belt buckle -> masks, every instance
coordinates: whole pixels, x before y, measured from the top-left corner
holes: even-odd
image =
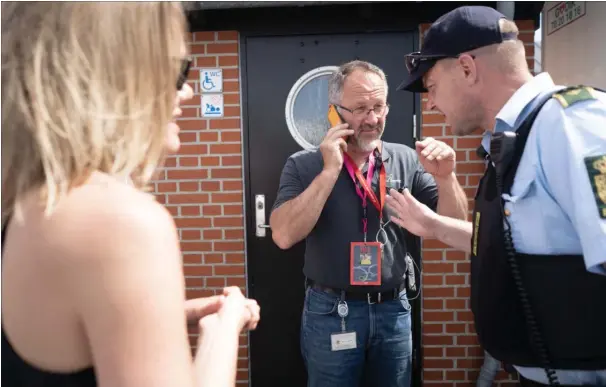
[[[378,292],[377,295],[377,302],[373,302],[372,300],[371,293],[367,293],[367,300],[368,304],[373,305],[371,304],[381,303],[381,292]]]

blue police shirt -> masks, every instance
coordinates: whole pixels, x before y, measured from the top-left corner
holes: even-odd
[[[514,245],[518,252],[530,254],[583,254],[587,271],[606,275],[606,219],[601,218],[584,160],[588,157],[606,155],[606,94],[595,91],[597,99],[578,102],[566,108],[554,99],[548,101],[537,116],[527,141],[511,190],[511,195],[504,194],[505,207],[510,213],[509,217]],[[496,117],[495,132],[515,130],[535,107],[539,95],[565,87],[555,85],[548,73],[541,73],[516,91]],[[560,384],[606,384],[606,370],[596,371],[556,370]],[[545,384],[549,384],[543,368],[515,367],[523,377]],[[490,132],[486,132],[482,141],[485,150],[490,151]]]

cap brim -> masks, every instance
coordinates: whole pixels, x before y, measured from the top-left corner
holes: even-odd
[[[422,93],[427,91],[423,84],[423,76],[435,65],[435,61],[426,61],[421,63],[415,72],[409,73],[402,83],[397,87],[396,91],[405,90],[411,92]]]

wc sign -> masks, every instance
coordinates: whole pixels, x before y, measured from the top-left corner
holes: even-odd
[[[209,69],[200,69],[200,88],[201,93],[209,93],[222,92],[223,81],[222,74],[222,69],[218,68],[213,68]]]

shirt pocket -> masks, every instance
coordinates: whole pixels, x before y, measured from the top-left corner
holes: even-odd
[[[520,173],[515,179],[510,191],[509,195],[503,194],[505,213],[504,220],[509,224],[514,245],[517,251],[522,252],[531,253],[534,249],[536,242],[540,245],[545,238],[541,231],[544,227],[543,221],[541,215],[543,211],[540,205],[542,204],[532,199],[536,197],[536,175],[527,171],[523,171],[526,173]],[[528,240],[529,236],[532,236],[533,241]]]
[[[522,172],[518,170],[518,174],[517,174],[511,187],[509,195],[505,194],[503,195],[503,199],[507,202],[511,203],[515,206],[525,199],[532,197],[534,194],[534,188],[536,179],[536,175],[534,171],[526,171]]]

